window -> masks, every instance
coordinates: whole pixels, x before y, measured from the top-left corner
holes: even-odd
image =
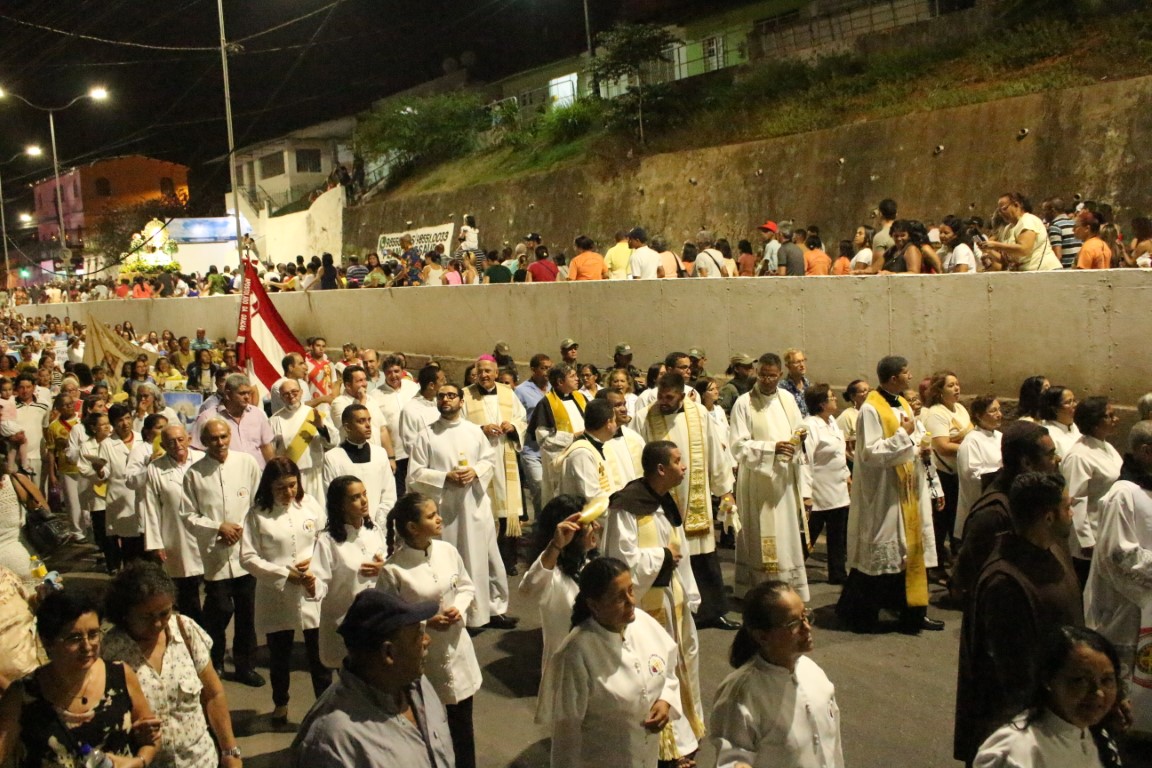
[[[573,103],[577,97],[578,79],[578,73],[572,73],[564,76],[551,79],[549,83],[549,96],[553,107],[564,107]]]
[[[296,173],[322,173],[322,151],[319,149],[296,149]]]
[[[110,182],[106,177],[100,177],[95,180],[95,190],[97,195],[103,197],[111,197],[112,194]]]
[[[285,173],[285,169],[284,154],[281,152],[271,153],[260,158],[260,175],[261,179],[269,178],[281,175]]]
[[[163,197],[175,197],[175,191],[173,179],[169,177],[161,177],[159,182],[160,192]]]
[[[702,49],[702,55],[705,71],[715,71],[721,69],[725,66],[725,60],[724,41],[722,37],[716,36],[706,38],[701,41]]]

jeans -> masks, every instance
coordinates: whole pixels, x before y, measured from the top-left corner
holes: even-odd
[[[541,500],[542,468],[540,456],[521,452],[520,459],[521,483],[524,491],[528,496],[534,513],[531,519],[535,520],[538,516],[542,507]]]
[[[287,706],[290,698],[289,693],[292,649],[294,638],[294,630],[283,630],[266,634],[266,639],[269,652],[269,667],[274,707]],[[320,660],[319,645],[319,628],[302,630],[314,695],[317,699],[331,683],[332,671],[324,667]]]
[[[202,576],[198,576],[176,577],[172,579],[175,584],[177,591],[176,605],[181,615],[185,616],[204,627],[204,622],[200,592]]]

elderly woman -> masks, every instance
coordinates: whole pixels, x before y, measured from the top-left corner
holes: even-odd
[[[119,573],[111,582],[105,598],[106,619],[113,625],[103,642],[102,655],[107,662],[121,662],[134,671],[152,710],[160,716],[162,738],[152,768],[198,768],[217,765],[217,741],[220,745],[219,764],[225,768],[239,768],[241,761],[233,730],[225,690],[211,662],[210,651],[211,641],[206,632],[194,621],[173,611],[177,588],[159,564],[137,561]]]
[[[955,540],[960,540],[972,506],[982,493],[982,478],[999,470],[1002,465],[1000,428],[1002,421],[1002,410],[1000,402],[992,395],[980,395],[971,402],[971,416],[975,427],[964,439],[956,456],[957,477],[959,482],[959,491],[953,535]]]
[[[161,729],[132,669],[124,664],[104,661],[100,656],[103,636],[99,606],[82,593],[56,592],[46,597],[37,611],[37,631],[50,661],[8,688],[0,701],[0,764],[8,760],[20,745],[21,766],[40,768],[72,768],[83,763],[89,750],[101,750],[115,768],[147,768],[156,756],[155,740]]]
[[[1051,247],[1046,226],[1041,219],[1031,212],[1031,204],[1020,192],[1004,193],[998,200],[997,212],[1006,225],[1001,236],[1003,240],[988,240],[981,243],[981,250],[992,263],[992,269],[1006,269],[1014,271],[1036,271],[1059,270],[1063,266]]]
[[[135,410],[132,421],[132,429],[139,434],[143,429],[144,420],[152,413],[162,413],[167,418],[169,423],[179,423],[179,418],[174,409],[166,405],[162,391],[155,383],[139,383],[135,389]]]
[[[635,606],[631,574],[626,564],[614,558],[599,558],[585,565],[572,615],[572,630],[548,665],[541,686],[536,722],[552,726],[551,765],[555,768],[603,768],[607,766],[653,766],[660,759],[665,727],[679,714],[681,696],[676,672],[678,648],[676,643],[656,620]]]
[[[828,531],[827,554],[828,584],[844,584],[847,579],[847,533],[850,479],[848,468],[845,437],[836,419],[838,402],[829,385],[821,383],[811,386],[805,393],[805,401],[810,415],[803,422],[808,431],[803,446],[811,471],[811,489],[808,496],[812,501],[808,524],[808,545],[810,554],[824,527]]]
[[[1086,584],[1100,521],[1100,501],[1119,477],[1123,461],[1119,453],[1108,441],[1116,432],[1118,417],[1106,397],[1089,397],[1075,406],[1074,417],[1080,436],[1063,458],[1060,468],[1067,482],[1068,494],[1072,505],[1073,529],[1069,537],[1069,548],[1082,586]]]
[[[255,609],[256,633],[266,637],[270,655],[269,667],[274,707],[271,720],[280,724],[287,723],[292,648],[295,631],[300,631],[304,638],[315,697],[319,697],[331,682],[331,674],[320,661],[319,637],[320,607],[316,601],[316,578],[309,569],[324,513],[316,500],[304,493],[300,472],[294,462],[284,457],[274,457],[265,467],[244,524],[240,550],[241,566],[256,578]]]
[[[1080,431],[1075,422],[1075,412],[1078,402],[1074,392],[1070,389],[1059,385],[1050,387],[1042,393],[1038,408],[1039,424],[1047,429],[1056,447],[1058,456],[1063,460],[1081,435]]]

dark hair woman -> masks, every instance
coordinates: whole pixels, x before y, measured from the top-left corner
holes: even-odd
[[[1016,416],[1016,420],[1039,421],[1044,417],[1040,417],[1040,406],[1041,396],[1051,385],[1046,376],[1036,375],[1025,379],[1019,390]]]

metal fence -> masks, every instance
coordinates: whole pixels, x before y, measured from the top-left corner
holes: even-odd
[[[941,0],[889,0],[883,3],[872,0],[847,0],[836,5],[836,11],[805,18],[794,13],[756,23],[749,37],[752,59],[786,57],[838,42],[848,43],[866,35],[879,33],[906,25],[937,18],[942,14]],[[971,4],[945,1],[946,10],[960,10],[962,6]]]

